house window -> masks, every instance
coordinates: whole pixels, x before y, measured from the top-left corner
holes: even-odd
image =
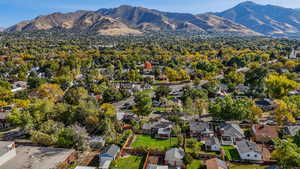
[[[257,157],[257,155],[253,155],[256,157]]]
[[[248,155],[247,153],[247,157],[250,157],[249,153]]]

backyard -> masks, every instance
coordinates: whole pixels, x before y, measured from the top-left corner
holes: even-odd
[[[226,159],[230,161],[233,160],[239,160],[240,158],[238,153],[236,149],[234,148],[236,147],[230,146],[223,146],[224,152],[225,150],[226,158]]]
[[[254,165],[241,165],[235,164],[231,164],[229,165],[230,169],[264,169],[268,166]]]
[[[131,146],[133,148],[149,148],[158,150],[163,151],[175,146],[178,144],[178,139],[175,137],[173,137],[170,139],[163,140],[159,139],[152,138],[151,136],[143,135],[136,135],[136,136],[135,140]]]
[[[187,165],[187,169],[200,169],[201,168],[203,164],[202,161],[198,160],[194,160],[191,162],[192,163]]]
[[[121,169],[141,169],[143,166],[143,157],[141,156],[129,156],[122,158],[113,162],[112,164],[112,168]]]

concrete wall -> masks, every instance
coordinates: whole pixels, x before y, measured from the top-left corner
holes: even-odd
[[[16,156],[16,149],[14,148],[12,149],[0,157],[0,167],[2,165]]]

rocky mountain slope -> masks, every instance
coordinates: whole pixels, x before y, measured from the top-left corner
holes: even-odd
[[[121,7],[110,9],[101,9],[97,11],[79,11],[71,13],[55,13],[48,15],[41,16],[29,21],[24,21],[5,30],[9,32],[22,31],[44,30],[57,29],[63,29],[92,32],[107,35],[117,35],[140,34],[151,31],[183,31],[214,32],[224,32],[237,33],[245,35],[259,35],[258,33],[240,24],[235,23],[227,19],[215,15],[209,14],[194,15],[190,14],[178,13],[163,12],[156,10],[138,7],[126,6],[119,6]]]
[[[234,32],[249,35],[257,35],[259,34],[239,24],[237,24],[227,19],[222,18],[215,15],[210,14],[206,14],[196,15],[184,13],[179,13],[163,12],[156,10],[138,7],[134,7],[125,5],[118,8],[108,9],[101,9],[97,11],[97,13],[117,19],[128,25],[129,27],[143,31],[168,31],[172,30],[181,31],[206,31],[211,32],[215,31],[220,32]]]
[[[232,20],[232,21],[243,25],[250,29],[263,34],[266,35],[294,34],[300,33],[300,11],[296,9],[285,8],[277,6],[271,5],[260,5],[250,1],[245,2],[240,4],[232,8],[220,13],[214,13],[218,16]]]
[[[67,29],[79,31],[89,31],[101,34],[108,35],[114,35],[137,34],[141,34],[140,31],[128,28],[127,25],[115,19],[101,15],[101,14],[89,11],[79,11],[65,14],[59,13],[55,13],[48,15],[38,17],[33,20],[29,21],[24,21],[9,28],[5,30],[10,32],[19,31],[27,31],[40,30],[61,29]]]

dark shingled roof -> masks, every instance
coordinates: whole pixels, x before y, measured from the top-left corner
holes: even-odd
[[[190,130],[193,131],[201,132],[202,131],[209,130],[210,128],[210,126],[208,122],[204,122],[190,121]]]
[[[208,137],[210,138],[206,138],[205,141],[205,145],[209,146],[216,145],[214,144],[220,145],[219,139],[216,137]]]

